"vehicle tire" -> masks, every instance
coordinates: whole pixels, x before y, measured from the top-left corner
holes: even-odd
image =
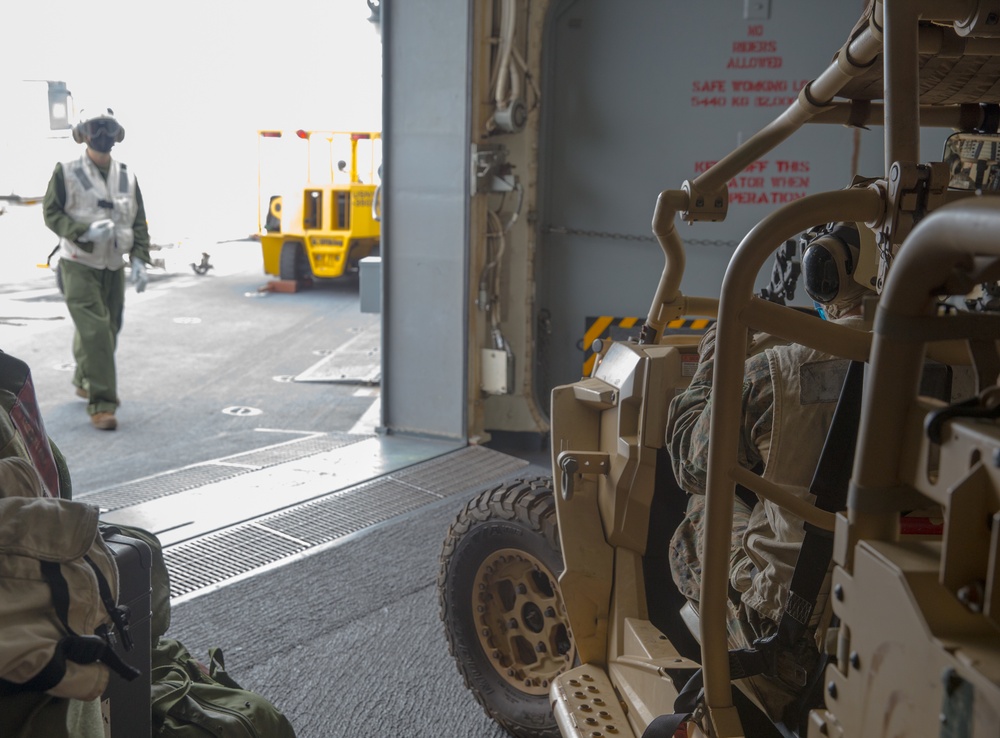
[[[300,281],[309,277],[311,272],[306,256],[301,243],[293,241],[283,243],[279,259],[279,277],[283,280]]]
[[[440,611],[450,651],[465,682],[487,714],[517,738],[556,738],[560,735],[547,697],[552,679],[575,664],[576,652],[557,579],[563,568],[551,478],[512,481],[483,492],[467,504],[450,527],[441,553],[438,580]]]

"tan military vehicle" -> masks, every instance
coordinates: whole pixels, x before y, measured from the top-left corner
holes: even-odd
[[[983,0],[873,0],[829,67],[801,91],[796,104],[701,175],[659,195],[652,226],[667,260],[639,341],[605,344],[591,376],[554,390],[551,399],[552,478],[522,480],[485,491],[459,513],[444,542],[439,579],[441,613],[453,656],[466,683],[489,714],[514,736],[691,736],[934,736],[995,738],[1000,732],[1000,315],[995,312],[1000,266],[1000,201],[996,198],[1000,79],[1000,4]],[[808,123],[885,126],[885,174],[777,207],[745,236],[729,266],[719,299],[683,295],[684,247],[674,221],[718,221],[727,216],[727,181]],[[853,361],[814,479],[814,503],[745,469],[736,461],[748,328]],[[670,335],[667,322],[686,316],[718,318],[700,601],[688,602],[676,591],[667,562],[666,546],[688,503],[673,477],[664,439],[669,401],[690,382],[699,338]],[[734,650],[727,633],[730,540],[737,485],[803,519],[807,533],[776,639]],[[754,294],[755,276],[787,242],[804,245],[831,223],[856,223],[862,236],[855,278],[873,287],[873,331],[854,330]],[[815,666],[783,662],[779,645],[785,626],[814,621],[821,657]],[[769,713],[757,685],[779,677],[782,669],[803,672],[795,701],[779,715]],[[941,161],[921,162],[918,153],[920,125],[954,129]],[[936,366],[948,381],[927,382]]]

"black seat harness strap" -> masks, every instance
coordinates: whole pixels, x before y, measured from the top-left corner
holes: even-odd
[[[828,571],[833,549],[833,534],[805,522],[805,534],[796,564],[789,592],[776,634],[755,642],[754,648],[729,651],[731,679],[736,680],[760,674],[793,676],[797,666],[781,658],[782,648],[793,645],[807,628],[819,593]],[[835,513],[845,509],[860,422],[864,372],[864,362],[852,361],[848,367],[841,392],[809,490],[816,497],[815,506],[823,511]],[[703,676],[700,668],[680,692],[674,704],[674,713],[660,716],[653,720],[643,733],[642,738],[671,738],[684,722],[690,719],[702,695]]]
[[[852,360],[848,369],[840,396],[809,491],[815,496],[815,507],[826,512],[839,513],[845,509],[854,460],[857,436],[859,432],[864,373],[864,363]],[[785,647],[794,644],[808,627],[819,593],[828,572],[833,550],[833,533],[819,528],[807,522],[804,526],[805,534],[797,560],[784,609],[778,625],[778,639]]]
[[[766,667],[757,672],[778,677],[804,688],[810,677],[789,651],[807,630],[819,594],[828,572],[833,551],[833,533],[805,522],[804,536],[776,633],[755,642],[753,649],[743,649],[743,653],[761,652],[764,656],[757,662]],[[865,363],[853,361],[848,366],[839,398],[809,490],[815,497],[814,507],[827,512],[836,513],[845,510],[853,465],[857,436],[859,432]]]

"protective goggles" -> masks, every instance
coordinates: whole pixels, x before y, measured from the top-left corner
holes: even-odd
[[[92,137],[104,132],[117,140],[122,131],[122,127],[116,120],[108,118],[100,118],[86,122],[83,127],[84,132],[87,137]]]

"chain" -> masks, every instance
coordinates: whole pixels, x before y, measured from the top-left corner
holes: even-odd
[[[592,238],[644,242],[657,242],[656,236],[650,235],[641,235],[617,233],[594,230],[577,229],[560,226],[548,226],[544,228],[544,233],[588,237]],[[727,240],[685,239],[683,244],[694,246],[728,247],[733,248],[738,245],[739,241]]]

